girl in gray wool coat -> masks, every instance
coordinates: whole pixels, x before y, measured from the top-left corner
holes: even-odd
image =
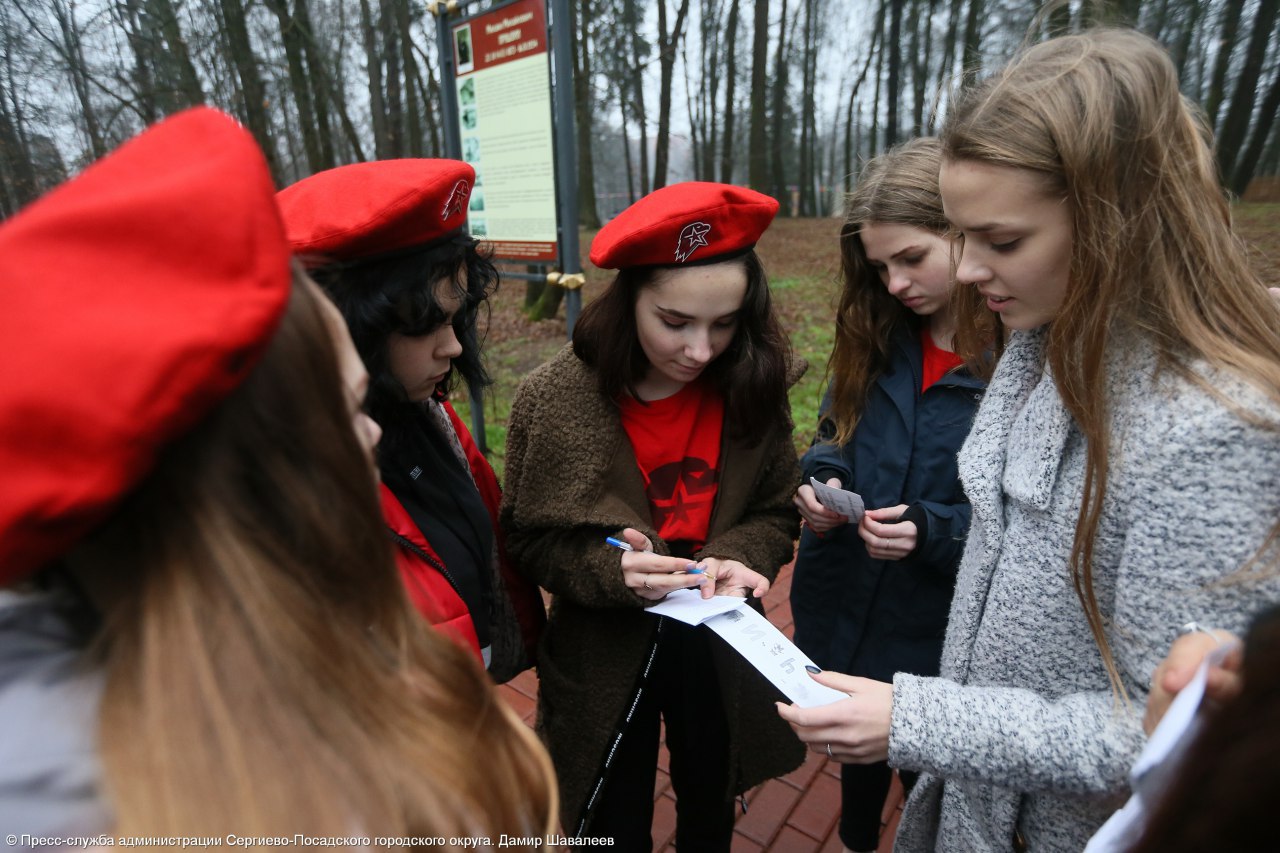
[[[850,698],[819,709],[778,708],[810,748],[855,763],[878,761],[921,772],[896,836],[898,850],[1079,850],[1127,794],[1127,771],[1143,746],[1142,711],[1154,668],[1182,624],[1193,620],[1239,632],[1262,601],[1280,599],[1280,309],[1245,262],[1215,170],[1208,132],[1180,94],[1174,67],[1161,46],[1136,32],[1104,30],[1042,42],[958,100],[944,128],[940,183],[946,216],[960,236],[957,280],[973,284],[1011,334],[958,462],[973,518],[953,600],[939,678],[897,674],[891,684],[826,673],[817,680],[850,693]],[[990,344],[972,333],[975,318],[962,310],[957,333],[962,349]]]

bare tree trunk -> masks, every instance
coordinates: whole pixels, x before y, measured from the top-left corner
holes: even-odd
[[[624,25],[629,34],[630,50],[634,71],[631,81],[632,104],[634,108],[634,116],[639,132],[639,172],[641,184],[640,195],[646,195],[650,192],[648,145],[647,114],[645,103],[642,68],[644,64],[638,32],[641,22],[636,9],[635,0],[624,0]]]
[[[845,184],[845,192],[851,191],[855,167],[854,158],[858,148],[857,143],[851,143],[854,128],[855,104],[860,87],[865,81],[873,58],[877,56],[886,8],[886,0],[880,0],[877,13],[877,22],[872,31],[872,41],[869,47],[866,59],[858,76],[851,88],[846,110],[844,162]]]
[[[405,156],[422,157],[425,153],[422,111],[427,105],[426,93],[422,85],[414,54],[409,5],[409,0],[395,0],[394,4],[404,80],[404,102],[405,136],[402,150]]]
[[[174,9],[169,0],[145,0],[145,5],[153,26],[157,27],[164,40],[166,47],[165,62],[170,68],[164,76],[173,88],[164,107],[167,112],[174,112],[182,108],[204,103],[204,94]]]
[[[84,130],[94,159],[102,158],[107,149],[89,93],[88,73],[80,40],[79,30],[74,17],[74,6],[69,8],[60,0],[53,0],[52,6],[62,37],[62,51],[76,97],[80,104]]]
[[[420,49],[416,49],[423,65],[427,70],[427,79],[424,85],[419,71],[417,83],[420,92],[424,93],[423,104],[423,115],[427,137],[427,156],[436,157],[442,156],[441,119],[437,115],[437,106],[441,103],[442,93],[429,56]]]
[[[1277,124],[1277,115],[1280,111],[1280,64],[1277,64],[1257,122],[1247,145],[1236,162],[1235,170],[1231,177],[1230,188],[1238,195],[1243,195],[1252,179],[1259,171],[1264,159],[1263,154],[1266,140],[1280,124]]]
[[[362,33],[369,81],[370,108],[375,146],[375,159],[386,159],[392,157],[386,105],[383,92],[382,64],[378,48],[377,32],[373,23],[369,0],[359,0],[360,4]]]
[[[884,43],[888,39],[883,33],[884,18],[880,16],[878,29],[882,32],[882,43],[876,59],[877,72],[875,76],[875,86],[873,99],[871,128],[869,133],[868,156],[873,157],[877,156],[880,133],[880,124],[879,119],[882,83],[884,75]],[[894,0],[887,0],[888,3]]]
[[[627,105],[629,101],[629,95],[624,89],[619,95],[624,163],[626,172],[628,196],[628,204],[634,203],[636,198],[634,167],[632,160],[628,124],[628,114]]]
[[[1244,0],[1227,0],[1222,13],[1218,42],[1220,46],[1204,106],[1210,125],[1216,128],[1219,109],[1225,93],[1225,83],[1235,42]],[[1270,3],[1262,2],[1263,7],[1274,6],[1274,2]]]
[[[135,91],[135,108],[143,122],[148,125],[154,123],[160,115],[157,100],[157,86],[152,69],[155,64],[154,51],[151,42],[151,34],[145,30],[141,22],[138,0],[120,0],[112,8],[118,23],[124,32],[134,58],[133,78]]]
[[[946,31],[943,42],[943,55],[938,66],[937,83],[938,90],[944,90],[950,85],[956,51],[957,36],[959,25],[960,11],[963,0],[951,0]]]
[[[307,80],[313,106],[319,151],[318,170],[331,168],[336,164],[329,113],[330,85],[324,59],[317,45],[309,11],[308,0],[295,0],[294,19],[299,30],[308,73]],[[341,110],[345,113],[345,105],[340,105]]]
[[[1171,55],[1180,79],[1183,78],[1186,62],[1190,52],[1191,43],[1204,7],[1206,0],[1189,0],[1190,12],[1179,37],[1171,48]]]
[[[36,172],[22,128],[21,117],[16,99],[12,101],[15,110],[11,113],[9,106],[13,76],[11,49],[5,32],[5,80],[0,83],[0,180],[4,191],[0,199],[4,203],[0,208],[0,214],[8,217],[40,195]]]
[[[1232,98],[1217,138],[1217,154],[1220,172],[1224,181],[1233,184],[1241,146],[1244,144],[1255,105],[1264,61],[1267,53],[1269,38],[1275,28],[1279,6],[1274,2],[1261,2],[1258,7],[1253,23],[1253,29],[1245,57],[1245,61],[1236,80]]]
[[[813,117],[816,110],[814,93],[816,73],[815,60],[818,47],[818,26],[815,13],[816,0],[804,0],[803,48],[802,54],[801,134],[799,150],[799,174],[798,179],[800,216],[812,216],[816,212],[816,201],[814,197],[816,128]]]
[[[983,0],[969,0],[969,7],[964,36],[963,57],[963,74],[966,82],[975,80],[981,72],[981,21],[983,14]]]
[[[238,76],[244,103],[245,124],[262,148],[272,173],[279,180],[279,168],[266,110],[266,90],[259,72],[257,59],[252,49],[247,27],[244,8],[239,0],[219,0],[223,14],[229,56]]]
[[[886,150],[898,142],[898,106],[901,88],[900,78],[901,58],[901,29],[904,0],[890,0],[890,29],[886,42],[888,49],[888,78],[887,83],[888,97],[884,144]]]
[[[784,128],[784,115],[788,82],[788,68],[787,53],[789,40],[787,30],[788,0],[782,0],[782,9],[774,65],[774,85],[772,95],[771,126],[771,194],[782,204],[788,204],[783,156]]]
[[[685,102],[690,133],[690,149],[692,154],[694,179],[699,181],[707,180],[702,170],[704,138],[706,131],[704,123],[707,112],[705,102],[706,84],[700,87],[699,94],[695,95],[691,85],[690,63],[688,55],[688,40],[680,47],[684,74]],[[705,54],[699,61],[700,79],[705,79],[700,73],[705,70]]]
[[[732,0],[729,15],[726,34],[728,49],[726,64],[726,88],[722,150],[720,158],[720,181],[724,183],[732,183],[735,115],[735,97],[737,73],[736,48],[739,11],[739,0]]]
[[[658,0],[659,22],[658,40],[660,71],[659,120],[655,151],[653,188],[657,189],[666,185],[668,169],[671,97],[672,79],[678,44],[683,36],[683,28],[691,0],[681,0],[674,25],[668,33],[666,26],[666,0]]]
[[[574,93],[578,158],[578,206],[580,223],[587,228],[598,228],[601,224],[596,202],[594,164],[592,148],[593,108],[591,93],[590,35],[592,10],[590,0],[576,0],[579,24],[573,50],[574,62]]]
[[[395,158],[406,157],[406,119],[403,96],[398,31],[395,22],[395,5],[399,0],[381,0],[380,5],[379,19],[385,69],[385,103],[387,112],[388,146],[389,156]]]
[[[286,55],[289,82],[298,112],[300,129],[308,168],[310,172],[319,171],[322,167],[322,158],[309,82],[304,63],[303,33],[298,23],[290,12],[284,0],[265,0],[265,5],[277,18]]]
[[[767,81],[768,8],[769,0],[755,0],[750,103],[750,115],[751,125],[749,139],[748,182],[751,187],[759,191],[764,191],[768,184],[766,117]]]

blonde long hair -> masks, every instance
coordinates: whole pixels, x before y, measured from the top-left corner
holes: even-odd
[[[118,513],[69,559],[77,573],[106,582],[97,650],[106,675],[99,734],[107,797],[121,835],[359,836],[418,837],[532,836],[550,831],[556,810],[554,778],[547,755],[531,733],[500,700],[477,662],[426,627],[408,603],[380,521],[372,470],[351,429],[334,350],[313,284],[296,282],[286,316],[265,358],[244,385],[191,434],[167,449],[156,470]]]
[[[1046,356],[1059,394],[1087,440],[1085,483],[1070,559],[1074,585],[1116,693],[1125,696],[1093,589],[1093,549],[1107,487],[1111,416],[1104,393],[1108,351],[1127,337],[1141,337],[1155,346],[1161,370],[1171,370],[1218,393],[1191,369],[1196,359],[1240,377],[1280,404],[1280,309],[1248,265],[1246,251],[1232,231],[1230,205],[1218,181],[1209,131],[1196,107],[1180,94],[1175,70],[1163,47],[1135,31],[1102,29],[1053,39],[1025,50],[1004,69],[960,96],[941,132],[944,157],[1031,170],[1043,176],[1047,192],[1068,201],[1074,237],[1065,302],[1047,330]],[[973,307],[956,318],[960,327],[984,320],[985,311]]]
[[[921,320],[888,291],[867,258],[861,237],[862,227],[871,222],[907,225],[944,237],[949,230],[939,193],[938,176],[942,150],[936,138],[913,139],[865,163],[855,189],[847,196],[840,238],[843,285],[837,309],[835,343],[827,367],[831,380],[831,405],[825,415],[835,424],[834,444],[844,445],[851,439],[865,406],[870,386],[889,364],[892,337],[903,329],[918,329]],[[993,333],[989,322],[984,337],[990,344]],[[981,365],[981,352],[969,367]]]

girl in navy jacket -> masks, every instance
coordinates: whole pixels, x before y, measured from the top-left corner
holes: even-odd
[[[831,379],[817,436],[803,460],[804,479],[794,499],[804,521],[791,596],[797,644],[822,667],[888,682],[897,671],[934,676],[937,672],[955,576],[971,514],[957,475],[956,454],[968,431],[985,384],[954,355],[950,245],[938,190],[939,148],[936,140],[921,138],[869,162],[847,204],[841,239],[844,287],[838,312],[836,341],[829,367]],[[878,845],[881,811],[891,777],[887,763],[842,766],[841,839],[851,851],[875,850]],[[861,520],[849,519],[821,506],[808,478],[860,494],[868,510]]]

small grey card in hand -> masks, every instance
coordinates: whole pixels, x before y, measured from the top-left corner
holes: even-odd
[[[860,495],[850,491],[834,488],[822,483],[811,476],[810,482],[814,490],[816,499],[825,508],[845,516],[849,519],[850,523],[859,524],[865,511],[864,503]]]

